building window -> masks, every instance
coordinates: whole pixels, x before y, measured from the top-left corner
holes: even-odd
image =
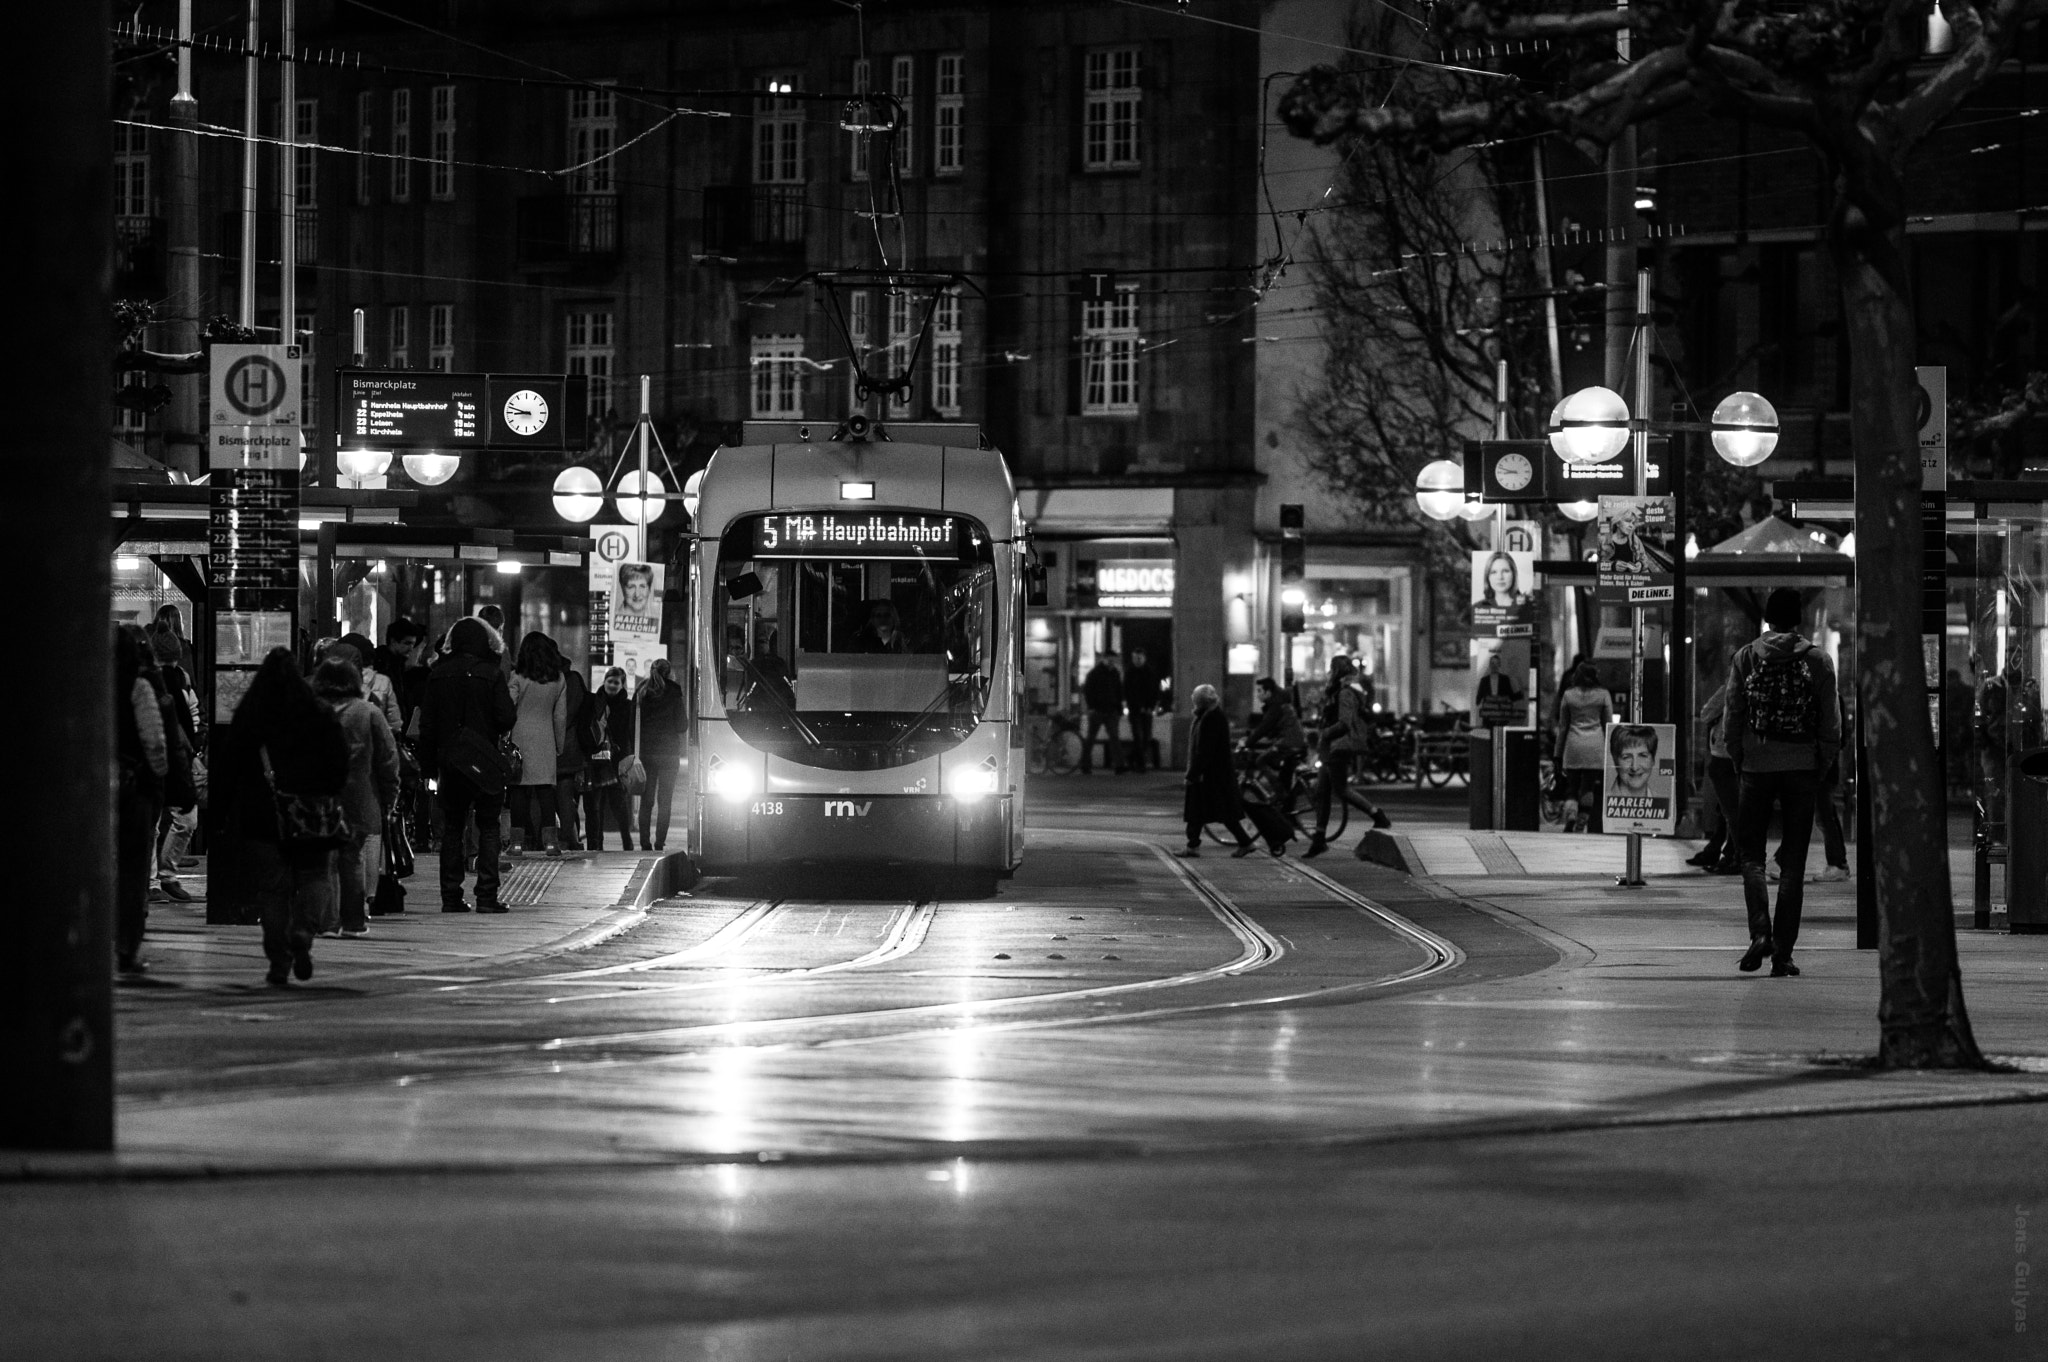
[[[407,305],[397,305],[390,308],[389,317],[389,331],[388,364],[390,368],[402,369],[410,367],[410,311]]]
[[[872,304],[873,294],[868,289],[851,291],[848,297],[847,327],[854,362],[849,384],[849,410],[859,410],[863,405],[859,392],[860,372],[867,364],[871,337],[873,333]]]
[[[356,168],[355,196],[358,205],[367,206],[372,202],[375,160],[371,154],[373,150],[373,124],[374,92],[365,91],[358,94],[356,105],[357,141],[358,158]]]
[[[933,174],[941,176],[958,175],[963,167],[962,122],[964,107],[964,54],[942,54],[937,58],[935,85]]]
[[[856,97],[857,119],[864,123],[872,117],[872,106],[863,98],[871,89],[871,62],[864,57],[853,62],[852,89]],[[867,180],[870,172],[869,152],[871,133],[857,130],[850,133],[850,174],[854,180]]]
[[[1082,392],[1081,411],[1083,415],[1130,415],[1138,413],[1137,357],[1140,344],[1137,320],[1137,292],[1135,287],[1119,287],[1113,299],[1083,302],[1082,347]]]
[[[140,436],[147,433],[148,415],[139,408],[117,403],[115,409],[116,416],[115,429],[116,433],[123,436]],[[125,389],[144,390],[152,385],[152,377],[147,371],[129,370],[122,375],[120,386]]]
[[[888,355],[887,360],[890,378],[901,376],[911,380],[889,398],[887,409],[891,414],[901,415],[911,411],[914,378],[907,373],[917,329],[916,297],[907,291],[893,290],[887,294]]]
[[[432,304],[429,313],[429,351],[428,368],[437,371],[453,370],[453,304]]]
[[[913,112],[915,89],[913,56],[904,55],[893,58],[891,68],[891,92],[899,103],[897,115],[900,121],[895,136],[895,168],[900,175],[914,174],[914,155],[915,137]]]
[[[589,409],[593,425],[601,422],[611,408],[610,384],[613,372],[615,349],[613,313],[607,309],[571,310],[567,315],[567,340],[565,352],[568,374],[587,376]]]
[[[1136,168],[1140,158],[1140,121],[1139,53],[1136,47],[1091,51],[1085,56],[1084,107],[1084,168],[1091,170]]]
[[[569,193],[586,195],[608,195],[615,192],[614,161],[612,154],[617,144],[616,93],[606,85],[570,91],[567,129],[570,165],[577,167],[570,175]]]
[[[751,411],[755,419],[802,417],[804,340],[799,335],[772,335],[753,338],[751,345],[752,394]]]
[[[317,428],[319,424],[319,390],[316,376],[315,329],[316,317],[309,313],[297,313],[295,320],[295,334],[291,342],[300,346],[301,390],[301,427],[306,428]]]
[[[430,179],[430,197],[436,200],[446,201],[454,199],[455,88],[452,84],[432,87],[430,110],[430,153],[432,160]]]
[[[754,184],[799,184],[804,182],[803,147],[803,106],[800,101],[786,96],[798,87],[793,76],[781,75],[762,78],[757,86],[766,93],[755,98],[753,126]]]
[[[126,222],[145,221],[152,217],[151,161],[148,146],[148,129],[122,124],[115,127],[114,182],[115,217]]]
[[[293,160],[294,164],[294,203],[301,213],[312,212],[317,202],[316,163],[316,143],[318,139],[318,102],[314,99],[301,99],[295,103]]]
[[[411,90],[398,88],[391,93],[391,198],[393,202],[402,203],[409,202],[411,195]]]
[[[933,316],[933,331],[931,343],[931,404],[941,416],[954,417],[961,414],[961,362],[962,342],[960,296],[957,290],[949,289],[939,296]]]

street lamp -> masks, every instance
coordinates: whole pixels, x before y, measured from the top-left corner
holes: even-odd
[[[685,480],[682,491],[684,511],[693,523],[696,520],[700,498],[700,491],[705,471],[700,469],[695,471]]]
[[[1416,479],[1416,502],[1424,514],[1437,521],[1448,521],[1462,517],[1466,508],[1463,467],[1448,459],[1434,461],[1424,467]],[[1481,505],[1482,512],[1489,509]]]
[[[336,457],[337,469],[341,476],[350,479],[358,485],[368,480],[384,476],[388,470],[393,456],[388,450],[360,448],[338,450]]]
[[[1630,434],[1630,414],[1624,399],[1611,389],[1595,386],[1574,392],[1555,408],[1550,442],[1554,451],[1569,464],[1601,463],[1613,458],[1628,446]]]
[[[1772,404],[1760,395],[1750,392],[1735,392],[1723,399],[1715,408],[1711,420],[1711,440],[1718,455],[1729,464],[1739,467],[1752,467],[1766,460],[1774,450],[1779,437],[1778,416]]]
[[[455,454],[429,451],[422,453],[408,453],[403,456],[403,467],[412,480],[424,486],[437,486],[445,483],[453,477],[460,467],[460,456]]]
[[[625,474],[620,478],[615,497],[615,503],[622,518],[631,523],[645,526],[660,518],[666,509],[665,486],[659,476],[649,471],[635,470]]]
[[[1597,501],[1589,500],[1558,503],[1558,510],[1568,519],[1582,523],[1589,522],[1598,517],[1599,509]]]
[[[573,523],[585,523],[594,518],[603,508],[603,489],[601,481],[593,470],[579,465],[563,469],[553,483],[553,505],[559,515]]]

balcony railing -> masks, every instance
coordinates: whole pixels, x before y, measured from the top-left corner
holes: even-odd
[[[707,253],[737,256],[801,254],[805,243],[807,220],[806,187],[802,185],[735,185],[707,187],[704,191],[704,248]]]
[[[518,204],[517,254],[522,264],[574,262],[599,262],[616,257],[620,251],[620,221],[617,195],[608,194],[542,196],[523,199]]]

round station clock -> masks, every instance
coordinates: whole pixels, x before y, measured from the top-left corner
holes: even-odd
[[[1507,453],[1498,459],[1495,468],[1495,480],[1503,490],[1511,492],[1521,491],[1531,483],[1535,471],[1530,459],[1519,453]]]
[[[503,420],[508,429],[517,435],[529,437],[539,433],[546,425],[550,415],[548,403],[542,395],[529,389],[523,389],[513,393],[507,400],[503,412]]]

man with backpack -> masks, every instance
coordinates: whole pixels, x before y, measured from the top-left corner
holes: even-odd
[[[1730,669],[1725,714],[1726,744],[1740,780],[1736,833],[1751,940],[1738,968],[1751,973],[1769,956],[1774,978],[1800,974],[1791,957],[1800,924],[1806,856],[1822,779],[1839,755],[1843,725],[1831,660],[1797,632],[1801,619],[1800,594],[1793,588],[1777,588],[1766,598],[1763,635],[1737,652]],[[1781,815],[1782,838],[1778,859],[1782,869],[1775,924],[1770,911],[1765,868],[1765,844],[1774,807]]]
[[[1375,828],[1386,828],[1391,822],[1383,811],[1368,800],[1348,794],[1348,775],[1353,763],[1371,750],[1371,703],[1354,660],[1341,654],[1333,658],[1319,718],[1318,741],[1321,765],[1315,789],[1316,826],[1304,855],[1312,858],[1327,850],[1327,829],[1333,799],[1348,799],[1368,813]]]

